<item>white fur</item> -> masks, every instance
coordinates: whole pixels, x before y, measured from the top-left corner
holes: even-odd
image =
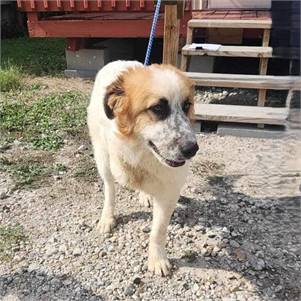
[[[168,167],[160,162],[149,148],[139,140],[125,142],[125,140],[116,135],[118,131],[114,119],[110,120],[105,116],[103,101],[106,91],[106,87],[116,80],[119,74],[130,67],[141,66],[141,63],[134,61],[116,61],[105,66],[97,75],[91,98],[90,104],[88,108],[88,122],[89,130],[94,150],[95,159],[99,173],[104,181],[105,195],[104,205],[99,224],[99,229],[102,233],[110,231],[115,225],[114,211],[115,197],[114,178],[122,185],[128,185],[142,193],[144,199],[146,194],[151,196],[153,204],[153,221],[152,230],[150,236],[148,269],[158,274],[168,274],[170,265],[166,255],[165,248],[167,227],[179,196],[187,174],[188,168],[188,164],[175,168]],[[172,87],[176,88],[165,92],[168,94],[173,94],[177,99],[176,87],[180,87],[177,76],[169,71],[169,75],[165,78],[169,83],[165,88]],[[139,170],[145,176],[145,180],[141,183],[132,183],[132,179],[131,168]],[[153,81],[159,81],[163,79],[159,71]],[[173,86],[169,82],[173,82]]]

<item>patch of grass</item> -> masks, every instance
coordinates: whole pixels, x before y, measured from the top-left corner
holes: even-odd
[[[22,86],[22,82],[20,70],[16,67],[12,66],[10,66],[6,69],[0,69],[0,91],[2,92],[6,92],[15,89],[15,90],[20,88]]]
[[[66,67],[65,52],[65,39],[41,38],[34,38],[22,37],[24,38],[10,39],[5,39],[2,43],[2,65],[5,70],[10,65],[16,66],[25,73],[38,76],[47,75],[55,75],[53,76],[63,75],[63,71]]]
[[[0,261],[8,260],[12,258],[15,252],[19,249],[20,243],[26,240],[26,236],[25,236],[23,228],[20,226],[6,226],[0,225]]]
[[[49,169],[43,163],[31,161],[27,161],[21,162],[10,160],[4,157],[0,161],[0,171],[4,171],[11,175],[15,182],[16,188],[19,188],[31,186],[35,182],[39,180],[44,176],[49,175]]]
[[[59,148],[63,145],[64,139],[71,136],[74,137],[84,130],[86,115],[86,105],[85,96],[78,92],[66,92],[64,93],[54,93],[38,99],[31,103],[24,97],[21,101],[16,101],[11,97],[7,97],[0,105],[0,136],[2,135],[6,141],[11,141],[17,139],[21,139],[22,141],[31,143],[34,148],[46,150],[55,150]]]

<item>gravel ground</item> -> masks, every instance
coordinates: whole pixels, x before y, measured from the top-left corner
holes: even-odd
[[[258,91],[253,89],[221,88],[214,88],[216,87],[208,88],[209,87],[203,88],[198,87],[196,92],[196,101],[199,102],[204,103],[223,104],[240,105],[257,106]],[[273,91],[269,90],[267,94],[267,98],[266,105],[274,107],[281,107],[285,106],[285,100],[288,92],[278,91]]]
[[[221,137],[214,134],[199,134],[200,151],[191,164],[191,172],[169,227],[168,244],[167,249],[173,265],[173,274],[166,278],[151,275],[146,269],[147,250],[152,210],[139,206],[137,194],[119,187],[117,206],[118,226],[112,234],[102,238],[95,230],[103,202],[103,186],[94,175],[95,171],[85,174],[93,164],[90,145],[78,145],[73,141],[66,141],[66,146],[53,156],[54,162],[66,164],[67,169],[48,177],[41,186],[15,189],[12,178],[2,172],[0,179],[0,224],[11,227],[22,225],[26,237],[7,251],[9,256],[0,263],[0,295],[3,300],[49,301],[54,300],[227,300],[299,300],[300,286],[296,280],[300,278],[300,178],[301,162],[296,159],[296,155],[301,148],[300,140],[291,135],[281,140],[271,140],[229,137]],[[16,143],[10,148],[2,151],[2,156],[14,156],[26,153],[32,155],[33,151]],[[80,162],[85,168],[81,177],[74,177],[74,169]]]

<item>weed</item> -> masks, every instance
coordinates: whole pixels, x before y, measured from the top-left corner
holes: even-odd
[[[25,73],[38,76],[45,75],[62,75],[66,65],[65,58],[65,52],[64,47],[65,43],[64,39],[54,39],[36,38],[34,39],[26,37],[13,39],[6,39],[2,44],[2,64],[5,69],[10,65],[14,65],[19,67]]]
[[[56,150],[62,146],[65,138],[69,136],[74,136],[83,131],[85,125],[86,107],[85,97],[81,93],[75,92],[67,92],[63,93],[54,93],[36,100],[32,103],[29,103],[25,96],[23,101],[17,102],[8,97],[0,106],[0,134],[9,141],[16,139],[21,139],[32,144],[34,148],[46,150]]]
[[[0,261],[3,260],[7,260],[11,259],[15,251],[19,250],[20,243],[26,240],[26,236],[24,234],[23,228],[20,226],[6,226],[0,225]]]
[[[17,67],[11,66],[9,68],[5,69],[0,69],[0,91],[2,92],[6,92],[14,89],[18,89],[22,86],[22,82],[20,70]]]
[[[3,157],[0,161],[0,171],[4,171],[10,174],[13,178],[15,182],[16,187],[18,188],[31,186],[34,182],[49,174],[49,171],[45,165],[39,162],[30,162],[32,161],[24,162],[16,162],[7,158]]]

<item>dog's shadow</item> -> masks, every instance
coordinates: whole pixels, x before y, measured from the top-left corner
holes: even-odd
[[[233,184],[240,176],[231,176],[223,177],[213,176],[208,178],[209,189],[215,197],[214,201],[198,198],[190,198],[182,196],[171,220],[171,224],[178,224],[182,227],[192,227],[199,226],[203,229],[229,229],[219,237],[220,243],[224,243],[225,255],[203,255],[201,248],[192,247],[193,251],[188,246],[184,255],[179,258],[172,258],[172,262],[180,269],[186,267],[197,269],[211,269],[233,271],[248,279],[256,288],[259,295],[264,298],[271,299],[274,294],[279,300],[299,300],[300,289],[295,280],[297,276],[295,260],[298,256],[286,249],[296,237],[300,224],[299,212],[301,200],[297,197],[273,198],[254,198],[234,191]],[[132,220],[151,220],[151,213],[142,211],[119,216],[119,223],[125,224]],[[279,255],[280,250],[285,250],[283,256]]]

